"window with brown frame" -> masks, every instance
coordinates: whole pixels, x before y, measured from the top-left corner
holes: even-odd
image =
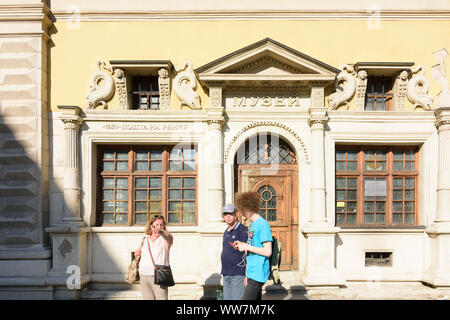
[[[368,78],[366,91],[365,102],[365,110],[370,111],[390,111],[392,108],[393,90],[392,92],[393,85],[393,81],[392,77],[383,77],[369,76]]]
[[[370,147],[338,146],[336,150],[336,225],[381,225],[385,226],[406,225],[416,225],[418,221],[417,203],[418,185],[417,147]]]
[[[196,150],[195,146],[171,146],[99,146],[98,156],[97,225],[144,225],[153,215],[163,215],[169,224],[193,225],[197,223],[197,171]]]
[[[160,107],[160,97],[158,81],[158,77],[150,75],[148,76],[134,76],[132,79],[132,109],[147,110],[158,110]]]

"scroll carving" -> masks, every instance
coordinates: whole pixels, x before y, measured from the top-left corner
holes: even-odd
[[[175,66],[175,69],[178,73],[174,80],[174,90],[177,96],[181,101],[180,108],[184,105],[188,106],[192,109],[201,109],[200,98],[196,91],[195,91],[197,84],[195,75],[193,71],[192,64],[189,62],[185,62],[183,67],[179,68]]]
[[[101,104],[105,110],[107,106],[106,100],[107,102],[112,98],[114,94],[115,88],[114,80],[112,76],[113,71],[111,66],[107,66],[102,60],[98,60],[96,64],[97,71],[93,74],[90,80],[90,90],[87,96],[88,109],[92,109],[96,107],[96,106]]]
[[[337,75],[336,82],[336,92],[328,96],[328,101],[329,105],[333,110],[337,109],[341,106],[344,105],[348,111],[349,102],[355,93],[356,87],[356,81],[354,77],[355,72],[352,66],[348,65],[344,65],[341,67],[342,71]]]
[[[429,81],[424,75],[424,68],[421,64],[419,67],[412,71],[412,74],[419,73],[415,76],[408,82],[407,89],[407,96],[410,101],[414,104],[414,110],[416,110],[419,106],[425,110],[431,110],[433,101],[433,97],[430,95],[428,95],[429,85]]]

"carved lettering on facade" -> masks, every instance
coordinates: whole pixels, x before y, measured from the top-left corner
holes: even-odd
[[[165,123],[157,124],[145,124],[135,123],[131,124],[125,123],[116,123],[112,124],[104,124],[103,127],[104,130],[113,131],[167,131],[188,130],[188,124],[169,124]]]
[[[291,97],[271,97],[265,96],[263,97],[233,97],[232,106],[236,108],[245,107],[252,107],[250,108],[259,107],[300,107],[300,98],[295,96]]]

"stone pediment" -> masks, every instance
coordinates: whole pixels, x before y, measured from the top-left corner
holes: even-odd
[[[226,86],[251,86],[255,87],[260,86],[283,85],[293,86],[306,85],[312,81],[323,81],[332,83],[340,70],[275,41],[269,38],[262,40],[213,61],[195,70],[202,84],[208,86],[217,83],[222,83]]]

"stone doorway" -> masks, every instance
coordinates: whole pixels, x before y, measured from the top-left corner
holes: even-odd
[[[237,192],[253,191],[259,193],[261,200],[261,208],[259,214],[267,220],[271,227],[272,233],[281,243],[282,250],[280,270],[298,270],[298,167],[295,153],[290,145],[276,135],[263,133],[249,138],[238,150],[235,161],[235,180]]]

